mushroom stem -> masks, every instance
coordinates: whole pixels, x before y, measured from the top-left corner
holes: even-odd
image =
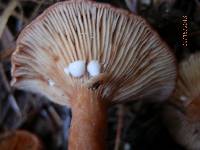
[[[102,150],[106,149],[105,142],[107,126],[107,120],[106,116],[107,112],[107,107],[105,103],[98,97],[96,93],[86,88],[81,88],[73,96],[72,99],[72,105],[71,103],[72,111],[72,119],[69,138],[69,147],[68,145],[69,150]]]

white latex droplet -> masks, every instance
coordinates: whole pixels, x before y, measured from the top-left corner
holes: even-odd
[[[52,80],[50,79],[49,78],[48,83],[50,86],[54,86],[55,84],[56,83]]]
[[[72,63],[70,63],[68,69],[70,74],[74,77],[80,77],[84,75],[85,71],[85,61],[84,61],[78,60],[80,61],[76,61]]]
[[[98,61],[96,60],[92,60],[92,62],[91,60],[87,66],[87,71],[89,72],[90,76],[96,76],[100,74],[100,69],[101,67]]]

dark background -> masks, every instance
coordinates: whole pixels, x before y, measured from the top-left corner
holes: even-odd
[[[0,10],[1,20],[9,20],[4,24],[0,23],[0,28],[2,28],[2,35],[0,29],[0,136],[3,136],[5,133],[21,129],[27,130],[35,134],[40,138],[44,145],[45,149],[52,150],[64,150],[67,146],[68,129],[70,125],[71,113],[69,109],[52,103],[45,98],[37,95],[22,91],[10,88],[10,82],[11,78],[10,73],[11,68],[10,61],[10,57],[15,48],[15,41],[21,30],[47,7],[57,2],[54,0],[18,0],[18,4],[13,10],[9,11],[5,15],[5,11],[12,5],[12,1],[6,0],[0,0]],[[117,7],[124,8],[144,17],[168,44],[177,58],[177,64],[179,62],[190,54],[200,50],[200,0],[126,0],[132,3],[129,5],[123,0],[96,0],[99,2],[104,2],[109,3]],[[123,150],[185,150],[183,148],[174,142],[163,122],[162,113],[162,109],[166,103],[151,103],[135,102],[127,104],[114,106],[109,110],[108,127],[108,149]],[[187,35],[188,45],[184,47],[182,38],[183,32],[183,22],[182,16],[188,16],[188,31]]]

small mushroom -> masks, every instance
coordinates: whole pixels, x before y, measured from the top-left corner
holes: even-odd
[[[38,137],[33,134],[23,130],[18,130],[14,132],[10,132],[0,136],[0,149],[3,150],[43,150],[42,145]]]
[[[176,90],[171,100],[169,106],[168,104],[164,110],[164,119],[165,123],[171,134],[176,141],[187,149],[190,150],[199,150],[200,148],[200,93],[200,53],[195,53],[190,56],[180,63],[179,68],[179,78],[178,78]]]
[[[112,104],[144,99],[153,99],[161,102],[169,97],[174,88],[176,76],[176,68],[174,56],[165,43],[160,38],[156,32],[149,26],[145,20],[124,10],[115,8],[109,5],[88,1],[78,0],[76,1],[70,1],[60,2],[52,6],[46,10],[22,31],[17,40],[16,49],[12,56],[12,86],[21,89],[43,94],[56,103],[70,107],[72,111],[72,118],[69,139],[69,150],[104,150],[106,146],[105,142],[107,123],[107,108]],[[103,65],[100,72],[88,69],[91,74],[96,76],[91,76],[86,73],[79,78],[68,75],[63,71],[66,66],[77,60],[81,60],[86,62],[90,62],[94,60]],[[49,86],[45,79],[50,79],[55,82],[55,86]]]

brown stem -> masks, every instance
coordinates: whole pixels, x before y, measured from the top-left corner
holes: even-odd
[[[87,89],[80,89],[72,98],[73,102],[71,102],[72,104],[72,119],[69,138],[69,147],[68,145],[69,150],[105,150],[105,141],[107,125],[107,120],[106,115],[107,111],[106,106],[102,101],[94,92]]]

